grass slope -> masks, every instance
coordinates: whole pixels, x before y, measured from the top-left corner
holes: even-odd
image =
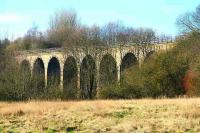
[[[0,102],[0,132],[18,132],[22,133],[29,132],[44,132],[48,133],[61,132],[83,132],[87,133],[94,132],[126,132],[187,132],[200,132],[200,98],[194,99],[167,99],[153,100],[149,99],[137,100],[116,100],[118,101],[110,100],[87,101],[69,102],[57,102],[39,101],[12,103]]]

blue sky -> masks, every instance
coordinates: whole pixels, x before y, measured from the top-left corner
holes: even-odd
[[[34,25],[38,26],[40,30],[44,31],[48,28],[48,24],[50,16],[57,10],[62,9],[72,9],[76,11],[83,24],[90,25],[96,24],[98,25],[102,25],[110,21],[122,21],[126,25],[134,27],[148,27],[153,29],[160,33],[164,33],[174,35],[178,33],[175,23],[178,16],[188,11],[194,11],[197,5],[200,4],[200,0],[0,0],[0,38],[8,37],[12,39],[23,35],[28,29]]]

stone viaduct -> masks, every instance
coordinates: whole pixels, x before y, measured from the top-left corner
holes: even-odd
[[[68,83],[73,80],[73,76],[76,77],[76,84],[77,88],[81,88],[81,84],[85,80],[80,78],[83,76],[84,77],[85,75],[83,71],[84,67],[89,72],[94,71],[94,76],[92,80],[95,80],[95,85],[97,89],[103,84],[101,81],[103,73],[102,70],[104,69],[108,69],[107,66],[115,70],[106,70],[104,75],[111,75],[110,79],[103,78],[108,82],[114,80],[119,81],[120,79],[121,72],[125,69],[133,65],[141,65],[145,59],[149,57],[153,52],[160,52],[168,50],[174,47],[174,43],[166,43],[164,44],[152,44],[144,47],[140,46],[132,45],[119,45],[111,47],[75,47],[67,49],[50,49],[40,50],[22,51],[17,53],[16,57],[18,61],[21,66],[25,65],[29,67],[32,75],[38,71],[43,74],[44,80],[44,85],[47,86],[51,76],[56,75],[58,79],[57,82],[62,91]],[[69,70],[74,70],[75,72],[70,74]],[[92,67],[89,67],[88,62],[91,66],[92,63]],[[84,89],[84,85],[82,85],[82,89]]]

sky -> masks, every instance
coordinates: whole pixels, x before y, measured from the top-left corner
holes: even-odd
[[[200,4],[200,0],[0,0],[0,38],[4,38],[7,37],[11,39],[15,39],[25,34],[27,30],[34,26],[38,26],[39,30],[44,31],[48,28],[48,24],[51,16],[58,10],[63,9],[71,10],[71,9],[76,11],[78,16],[83,24],[90,26],[95,24],[101,26],[109,22],[120,21],[125,25],[137,28],[141,27],[154,29],[156,32],[161,33],[169,34],[174,36],[178,34],[178,31],[175,23],[178,16],[187,12],[195,11],[195,8]]]

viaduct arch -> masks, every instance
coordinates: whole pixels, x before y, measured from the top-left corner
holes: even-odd
[[[22,51],[17,53],[16,57],[22,68],[25,72],[28,71],[31,73],[31,76],[35,82],[35,88],[38,88],[38,92],[43,92],[42,88],[46,88],[51,87],[52,84],[57,86],[63,92],[65,96],[72,99],[77,97],[78,95],[85,99],[90,99],[94,97],[98,89],[104,86],[120,80],[121,73],[126,69],[132,66],[139,66],[154,52],[162,52],[170,49],[176,46],[172,43],[167,44],[158,44],[150,45],[146,47],[142,47],[131,45],[120,46],[106,47],[76,47],[69,49],[50,49],[44,50]]]

